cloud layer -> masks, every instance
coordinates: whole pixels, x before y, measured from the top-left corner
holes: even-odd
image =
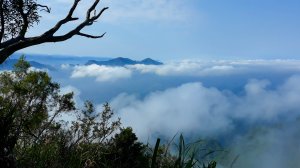
[[[300,98],[300,76],[292,76],[283,83],[275,88],[270,87],[271,83],[267,80],[250,80],[244,87],[243,94],[239,94],[226,90],[222,90],[212,87],[206,87],[199,83],[189,83],[162,91],[153,92],[142,98],[140,98],[134,95],[122,94],[112,100],[111,104],[113,108],[121,118],[124,126],[131,126],[142,141],[148,141],[153,142],[157,137],[164,138],[162,137],[170,138],[178,132],[184,133],[185,137],[219,138],[224,140],[225,136],[226,142],[221,142],[227,144],[225,150],[230,151],[223,160],[218,160],[218,166],[229,167],[236,156],[238,156],[235,167],[251,168],[254,167],[275,168],[288,167],[299,167],[300,147],[298,140],[300,137],[300,106],[299,102]]]
[[[300,61],[294,60],[257,60],[235,61],[191,61],[187,60],[185,61],[173,62],[167,63],[163,65],[144,65],[140,64],[134,65],[128,65],[124,67],[115,67],[94,65],[80,66],[76,66],[73,71],[71,77],[74,78],[95,77],[97,81],[101,82],[106,81],[114,81],[120,79],[124,79],[132,77],[135,73],[142,74],[154,74],[160,76],[183,76],[198,77],[221,76],[236,75],[254,73],[258,73],[270,71],[278,73],[279,72],[300,72]]]
[[[149,134],[155,135],[155,133],[163,135],[171,136],[178,132],[182,132],[207,136],[212,136],[230,132],[231,131],[237,129],[237,123],[241,122],[246,125],[254,125],[260,123],[265,123],[267,124],[285,121],[290,121],[300,116],[300,106],[298,102],[300,99],[300,90],[298,86],[300,80],[300,76],[294,76],[285,81],[285,83],[275,89],[268,88],[268,81],[262,80],[252,80],[245,86],[243,95],[238,95],[228,91],[224,91],[213,88],[204,87],[201,83],[188,83],[175,88],[168,89],[164,91],[154,92],[142,99],[139,99],[133,95],[121,94],[112,101],[112,106],[120,115],[124,124],[129,126],[133,126],[136,131],[144,140],[148,138]]]
[[[300,121],[296,121],[282,126],[277,126],[265,128],[257,129],[243,137],[237,137],[230,147],[231,151],[229,155],[231,154],[231,159],[227,159],[232,161],[237,156],[239,157],[233,167],[251,168],[255,167],[270,168],[295,167],[300,167],[299,159],[300,153],[300,145],[298,141],[300,137]]]
[[[154,73],[158,75],[164,76],[168,76],[173,75],[177,76],[181,75],[196,76],[228,75],[246,73],[260,71],[266,69],[266,70],[289,71],[293,70],[294,71],[300,71],[300,61],[296,60],[240,60],[232,61],[228,60],[220,61],[203,61],[186,60],[182,61],[176,62],[171,62],[166,64],[157,66],[155,65],[139,65],[127,66],[142,73]]]

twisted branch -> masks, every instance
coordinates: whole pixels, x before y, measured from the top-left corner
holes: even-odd
[[[1,21],[0,44],[0,64],[2,64],[10,55],[19,50],[32,46],[44,43],[53,42],[59,42],[67,40],[71,38],[76,35],[81,36],[88,38],[102,38],[106,33],[98,36],[85,33],[81,33],[82,29],[93,24],[96,20],[100,18],[103,13],[109,8],[107,7],[102,8],[100,12],[96,13],[92,17],[92,12],[96,12],[96,8],[100,1],[101,0],[95,0],[92,5],[88,8],[85,19],[73,29],[63,35],[55,36],[55,33],[65,24],[72,21],[78,20],[79,18],[73,16],[74,12],[78,5],[81,0],[74,0],[73,4],[70,9],[65,18],[57,22],[55,26],[43,33],[42,35],[28,38],[25,37],[27,30],[29,26],[28,19],[28,12],[24,14],[23,8],[18,10],[20,13],[23,20],[23,25],[19,35],[15,38],[10,39],[2,42],[5,27],[4,26],[4,19],[2,7],[3,0],[0,0],[0,17]],[[43,8],[48,12],[50,12],[50,8],[39,4],[35,4]],[[20,2],[23,3],[23,1]],[[19,5],[22,6],[22,4]]]

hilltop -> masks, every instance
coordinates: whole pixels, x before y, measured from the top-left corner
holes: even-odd
[[[100,61],[93,60],[89,60],[85,65],[89,65],[93,64],[109,66],[118,66],[133,65],[137,64],[152,65],[161,65],[164,63],[151,59],[152,58],[147,58],[140,61],[132,60],[128,58],[119,57],[117,58],[112,59],[108,60]]]

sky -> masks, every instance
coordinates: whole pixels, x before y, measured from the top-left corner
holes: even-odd
[[[149,57],[159,60],[205,59],[300,59],[300,21],[298,17],[300,14],[300,1],[294,0],[186,0],[102,0],[98,7],[98,11],[105,6],[111,7],[94,25],[84,30],[85,32],[97,35],[107,32],[105,37],[97,40],[80,37],[76,37],[66,42],[51,44],[46,44],[25,49],[21,52],[28,53],[87,56],[112,57],[126,57],[134,59],[141,59]],[[44,13],[41,23],[30,30],[29,35],[36,35],[41,33],[48,28],[55,24],[56,21],[64,17],[72,2],[71,0],[53,0],[45,3],[51,7],[52,13],[48,14]],[[91,0],[82,0],[75,15],[82,18],[84,16],[86,7],[91,4]],[[76,22],[65,26],[60,34],[75,26]]]
[[[98,22],[83,31],[97,35],[107,32],[104,38],[98,40],[76,37],[63,43],[47,44],[28,48],[22,51],[26,53],[106,57],[126,57],[139,60],[149,57],[165,62],[163,65],[129,65],[118,67],[95,65],[85,65],[84,61],[77,65],[67,61],[62,65],[55,65],[56,71],[46,70],[61,86],[64,93],[74,91],[77,106],[81,108],[86,100],[92,100],[100,113],[103,102],[109,102],[117,117],[121,117],[122,126],[131,126],[141,141],[146,142],[150,140],[155,141],[157,137],[170,139],[177,133],[184,133],[184,137],[217,139],[230,149],[230,162],[239,156],[235,166],[244,168],[261,167],[268,168],[299,167],[300,145],[297,141],[300,137],[300,91],[299,87],[300,77],[300,1],[291,0],[156,0],[102,0],[97,11],[106,6],[111,7]],[[30,30],[29,35],[37,35],[51,27],[64,16],[72,2],[71,0],[52,0],[44,3],[51,7],[52,14],[44,13],[42,21]],[[91,0],[81,0],[81,4],[75,14],[82,19]],[[75,22],[65,26],[58,34],[62,34],[79,23]],[[225,168],[220,166],[218,161],[218,168]]]

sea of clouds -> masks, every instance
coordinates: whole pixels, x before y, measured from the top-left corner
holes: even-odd
[[[75,91],[76,100],[81,106],[85,99],[95,100],[100,111],[102,102],[109,101],[117,116],[121,118],[123,126],[132,126],[141,141],[153,143],[157,137],[170,139],[177,133],[182,133],[190,140],[201,138],[206,139],[214,139],[220,142],[228,152],[227,161],[219,160],[219,166],[228,167],[234,159],[238,158],[233,167],[257,167],[275,168],[288,167],[299,167],[298,157],[300,156],[300,144],[297,140],[300,136],[300,86],[300,61],[294,60],[253,60],[231,61],[194,61],[187,60],[183,61],[171,62],[162,65],[130,65],[122,67],[114,67],[94,65],[63,66],[61,70],[66,75],[54,75],[54,79],[62,83],[64,91]]]
[[[294,76],[287,79],[286,82],[275,89],[268,89],[269,82],[265,80],[252,80],[244,86],[244,94],[238,95],[229,91],[223,91],[213,87],[205,87],[200,83],[190,83],[184,84],[178,87],[151,93],[142,99],[136,98],[134,95],[122,94],[113,99],[111,103],[114,108],[122,118],[123,123],[129,126],[133,126],[140,137],[146,138],[151,133],[157,133],[171,137],[179,131],[180,132],[199,134],[206,136],[214,136],[237,129],[238,125],[235,121],[239,121],[247,125],[253,125],[261,123],[273,123],[287,121],[291,122],[299,117],[300,105],[299,106],[300,94],[300,76]]]
[[[300,108],[299,102],[300,98],[300,90],[299,86],[300,80],[300,76],[294,76],[289,78],[281,85],[275,89],[268,89],[268,81],[251,80],[245,87],[245,93],[242,95],[237,95],[231,92],[205,87],[200,83],[188,83],[175,88],[171,88],[164,91],[151,93],[141,100],[131,95],[122,94],[112,100],[111,104],[121,118],[124,125],[133,127],[140,139],[146,141],[154,137],[164,136],[170,138],[178,132],[184,133],[188,137],[216,138],[222,136],[226,137],[234,156],[239,154],[240,158],[237,162],[237,167],[272,167],[272,168],[288,166],[297,167],[299,163],[296,156],[300,156],[300,146],[298,140],[300,136],[299,126]]]

